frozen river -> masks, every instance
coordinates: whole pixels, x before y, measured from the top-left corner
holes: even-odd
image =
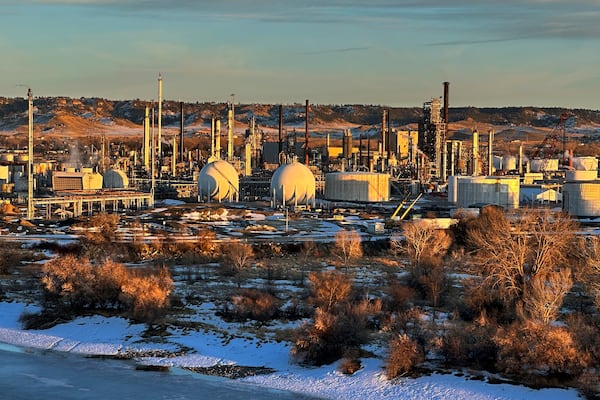
[[[89,400],[112,399],[128,400],[139,399],[149,400],[160,399],[178,400],[195,399],[227,399],[232,400],[245,399],[309,399],[298,394],[266,389],[221,378],[212,378],[177,369],[170,372],[149,372],[136,370],[133,362],[82,357],[63,353],[22,350],[0,344],[0,399],[12,400],[59,399],[84,399]]]

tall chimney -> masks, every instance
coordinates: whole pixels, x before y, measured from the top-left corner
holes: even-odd
[[[210,157],[214,157],[215,155],[216,148],[215,141],[215,128],[216,130],[215,123],[215,119],[214,114],[211,118],[211,138],[210,153]]]
[[[472,134],[472,175],[474,176],[478,176],[479,174],[479,135],[477,130],[474,130]]]
[[[283,105],[279,104],[279,119],[278,140],[278,153],[279,155],[283,151],[282,133],[283,135]],[[279,156],[278,154],[278,158],[279,158]]]
[[[233,157],[233,121],[234,117],[232,108],[231,107],[228,111],[228,119],[227,140],[227,159],[232,161]]]
[[[149,107],[147,106],[145,107],[144,126],[143,152],[143,164],[146,171],[150,171],[150,136],[149,131],[150,127],[149,120]]]
[[[309,135],[308,131],[309,117],[309,101],[310,100],[306,99],[305,106],[305,142],[304,161],[305,165],[308,165],[310,160],[309,155]]]
[[[159,72],[158,83],[158,119],[157,148],[157,152],[159,163],[162,158],[161,138],[162,126],[162,82],[162,76]]]
[[[179,153],[179,162],[184,162],[185,149],[184,148],[184,102],[180,101],[180,111],[181,115],[180,124],[180,137],[179,144],[180,148]]]
[[[33,173],[33,156],[34,158],[33,149],[33,103],[33,97],[32,90],[29,88],[27,93],[28,97],[28,191],[27,214],[27,219],[32,220],[34,217],[35,211],[33,203],[34,190]]]
[[[491,128],[488,132],[488,176],[494,175],[493,174],[493,150],[494,132]]]
[[[220,119],[216,119],[215,128],[216,129],[215,134],[215,151],[217,159],[221,159],[221,123]]]
[[[444,100],[443,98],[444,103],[443,108],[444,106],[444,122],[446,125],[446,131],[449,121],[449,82],[445,81],[447,82],[443,82],[444,92]]]
[[[383,158],[383,155],[386,151],[386,137],[387,117],[387,110],[384,109],[382,114],[382,118],[381,139],[381,144],[382,142],[381,149],[381,153],[380,157]]]

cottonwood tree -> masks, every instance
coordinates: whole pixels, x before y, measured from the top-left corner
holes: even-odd
[[[333,271],[329,271],[327,272],[317,272],[309,274],[308,278],[312,285],[313,302],[316,306],[321,308],[328,312],[333,310],[333,309],[337,304],[348,301],[352,288],[352,279],[347,275]]]
[[[354,230],[339,230],[334,237],[334,244],[333,253],[342,264],[347,272],[348,271],[348,267],[357,259],[363,256],[361,240],[360,234]]]
[[[222,246],[222,249],[224,260],[227,266],[232,269],[236,277],[238,289],[241,286],[242,273],[248,266],[254,254],[253,248],[250,244],[239,242],[232,242]]]
[[[447,252],[452,242],[450,235],[446,231],[437,227],[430,220],[424,219],[404,223],[403,228],[403,233],[405,240],[401,246],[410,259],[413,265],[419,265],[425,256],[432,258],[439,257],[443,257]]]
[[[502,301],[506,307],[515,311],[521,309],[526,313],[522,316],[549,322],[549,318],[555,316],[564,296],[572,283],[567,260],[567,255],[575,242],[575,223],[565,215],[553,214],[547,210],[537,211],[523,211],[509,220],[503,213],[493,212],[483,214],[475,224],[468,229],[468,242],[477,252],[484,285]]]

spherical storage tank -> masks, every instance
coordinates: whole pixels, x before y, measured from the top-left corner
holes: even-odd
[[[314,176],[308,167],[298,162],[294,162],[280,166],[274,173],[271,180],[270,192],[274,197],[275,204],[306,204],[313,203],[315,199],[315,194],[316,182]]]
[[[217,160],[205,165],[201,170],[198,177],[198,193],[199,199],[207,198],[208,201],[213,200],[220,201],[224,199],[233,200],[234,196],[237,196],[239,189],[239,180],[238,173],[232,165],[223,160]]]
[[[123,189],[129,187],[129,182],[125,172],[121,170],[111,169],[106,172],[103,177],[103,188],[112,189]]]

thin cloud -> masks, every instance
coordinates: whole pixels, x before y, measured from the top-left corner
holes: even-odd
[[[363,47],[353,47],[333,49],[315,50],[316,51],[303,52],[297,53],[300,55],[313,55],[328,54],[343,53],[363,51],[369,50],[370,48],[369,46],[365,46]]]

